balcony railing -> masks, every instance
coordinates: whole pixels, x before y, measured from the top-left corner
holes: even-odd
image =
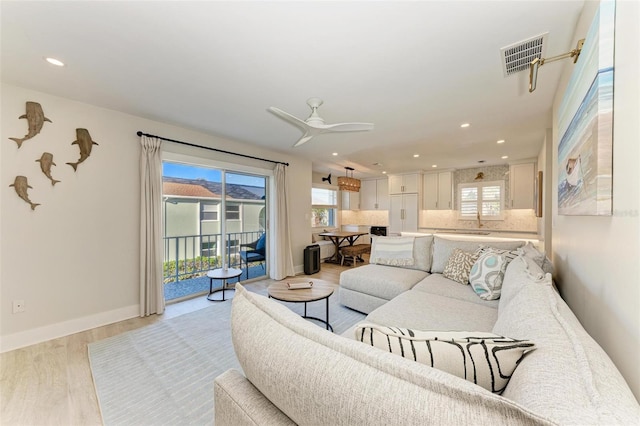
[[[251,232],[228,233],[226,243],[226,259],[221,259],[222,248],[220,244],[223,243],[221,234],[208,234],[164,237],[164,262],[163,275],[164,283],[175,282],[202,276],[211,269],[222,267],[225,263],[230,267],[240,267],[240,257],[241,245],[255,242],[262,235],[262,231],[255,231]]]

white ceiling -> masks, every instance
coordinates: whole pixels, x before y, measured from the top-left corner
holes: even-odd
[[[480,159],[488,165],[537,156],[547,127],[551,126],[551,105],[562,69],[571,61],[556,62],[540,69],[537,91],[529,95],[527,71],[504,78],[501,65],[500,48],[548,31],[547,58],[571,50],[573,34],[583,1],[520,1],[336,2],[314,1],[286,2],[134,2],[1,2],[1,67],[3,81],[60,96],[257,145],[311,159],[317,172],[344,173],[343,166],[354,166],[356,178],[375,174],[432,169],[432,163],[441,168],[474,167]],[[292,148],[303,132],[266,110],[273,105],[303,119],[311,113],[305,101],[314,95],[325,100],[318,113],[329,123],[357,121],[375,123],[374,131],[320,135],[300,147]],[[64,68],[53,67],[42,59],[50,55],[67,63]],[[462,122],[472,123],[468,129],[459,128]]]

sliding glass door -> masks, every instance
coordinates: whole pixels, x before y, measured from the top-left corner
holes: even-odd
[[[242,269],[241,280],[263,277],[267,274],[267,177],[235,171],[164,161],[163,166],[163,208],[165,300],[173,301],[209,291],[209,280],[206,276],[207,271],[225,266]]]

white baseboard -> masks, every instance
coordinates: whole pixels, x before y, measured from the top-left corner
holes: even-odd
[[[294,271],[296,275],[299,275],[304,274],[304,265],[300,264],[302,265],[294,265]]]
[[[11,334],[4,336],[0,336],[0,353],[6,352],[46,341],[121,321],[139,316],[139,305],[133,305],[126,307],[84,317],[61,322],[16,333]]]

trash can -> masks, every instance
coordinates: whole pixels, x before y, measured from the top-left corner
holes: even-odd
[[[314,274],[320,271],[320,248],[318,244],[307,246],[304,250],[304,274],[309,275]]]

